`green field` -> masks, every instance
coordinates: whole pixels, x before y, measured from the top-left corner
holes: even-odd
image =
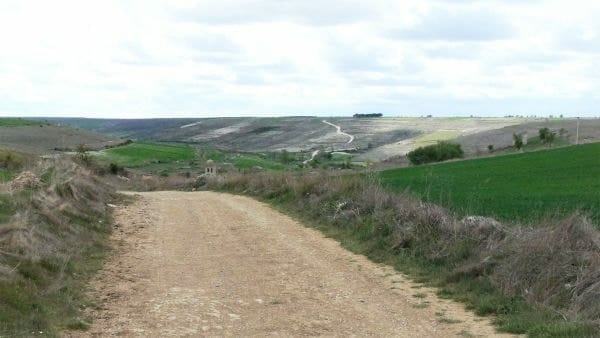
[[[600,143],[595,143],[535,152],[453,162],[384,171],[380,175],[384,184],[396,190],[412,193],[426,201],[443,205],[462,215],[473,214],[490,216],[505,220],[526,221],[535,221],[548,216],[563,216],[576,210],[580,210],[589,214],[596,225],[600,224]]]
[[[45,123],[18,118],[0,118],[0,127],[8,127],[27,126],[45,124]]]
[[[132,168],[139,167],[155,164],[165,164],[179,162],[191,161],[195,159],[195,148],[186,146],[178,146],[161,144],[147,143],[139,143],[135,142],[124,146],[111,149],[102,152],[98,157],[104,161],[117,164],[121,166]]]

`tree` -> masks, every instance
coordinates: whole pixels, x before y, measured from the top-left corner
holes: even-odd
[[[539,137],[542,142],[545,143],[547,135],[550,133],[550,130],[546,127],[539,129]]]
[[[513,135],[514,145],[514,146],[517,150],[521,150],[521,149],[523,146],[523,140],[522,135],[514,133]]]
[[[554,142],[555,136],[556,134],[553,132],[551,132],[547,134],[545,139],[545,143],[550,144],[552,144]]]
[[[544,128],[539,129],[539,135],[541,142],[547,144],[552,144],[555,138],[556,134],[556,133],[552,131],[548,128],[544,127]]]

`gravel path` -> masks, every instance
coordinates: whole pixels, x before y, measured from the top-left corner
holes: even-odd
[[[373,263],[340,247],[338,243],[251,198],[211,192],[153,192],[140,194],[134,204],[117,207],[115,214],[115,228],[112,238],[114,249],[103,269],[92,282],[90,296],[98,300],[99,307],[87,312],[95,320],[90,330],[83,332],[66,332],[65,336],[310,336],[378,336],[439,337],[475,335],[492,336],[495,332],[488,319],[480,318],[464,310],[464,305],[436,298],[433,289],[423,287],[410,281],[389,267]]]
[[[349,137],[349,140],[345,143],[349,144],[353,142],[354,140],[354,136],[352,135],[341,131],[341,127],[325,120],[322,121],[322,122],[328,125],[335,127],[336,129],[337,134],[340,134]]]

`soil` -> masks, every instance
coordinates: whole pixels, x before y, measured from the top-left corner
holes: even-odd
[[[152,192],[139,194],[134,204],[117,207],[115,211],[115,228],[112,236],[113,250],[104,267],[91,284],[90,297],[99,304],[86,312],[94,321],[89,331],[64,333],[65,336],[320,336],[415,336],[440,337],[477,335],[498,336],[488,318],[478,317],[464,309],[464,305],[435,297],[435,290],[412,282],[390,267],[373,263],[364,257],[345,250],[336,242],[251,198],[211,192]]]

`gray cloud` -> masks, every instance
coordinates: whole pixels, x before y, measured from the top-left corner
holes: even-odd
[[[436,10],[428,13],[417,26],[411,28],[391,30],[386,35],[391,38],[406,40],[425,40],[454,41],[490,41],[511,38],[513,35],[513,30],[509,22],[505,18],[490,11],[482,10],[462,9],[457,11],[443,10]]]

